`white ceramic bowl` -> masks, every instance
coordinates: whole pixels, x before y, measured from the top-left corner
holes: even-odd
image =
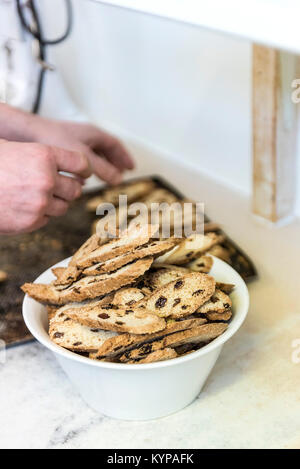
[[[27,327],[35,338],[54,353],[60,364],[87,404],[96,410],[108,416],[120,419],[133,420],[146,420],[165,416],[183,408],[193,401],[200,392],[218,357],[224,344],[237,332],[247,315],[249,304],[249,297],[247,287],[239,274],[223,261],[214,257],[214,265],[211,273],[217,281],[236,284],[236,288],[231,295],[233,306],[233,317],[226,332],[198,351],[176,359],[156,363],[136,365],[118,364],[91,360],[64,349],[51,342],[47,333],[48,320],[45,307],[30,298],[26,295],[23,304],[23,314]],[[54,278],[50,268],[35,281],[39,283],[48,283]],[[68,259],[56,265],[57,266],[67,266]]]

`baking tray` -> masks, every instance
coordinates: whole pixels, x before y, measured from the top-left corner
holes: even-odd
[[[0,237],[0,270],[4,270],[8,275],[8,280],[0,285],[0,339],[4,340],[8,346],[17,345],[33,340],[23,321],[22,312],[22,303],[24,295],[20,288],[23,283],[32,281],[44,271],[61,260],[70,256],[77,250],[90,235],[92,223],[95,219],[95,214],[88,212],[85,207],[88,200],[101,192],[105,187],[100,190],[92,190],[73,203],[65,216],[60,218],[53,218],[47,226],[34,233],[8,237]],[[256,270],[251,260],[232,240],[227,237],[225,243],[233,250],[232,265],[239,271],[246,281],[253,280],[257,275]],[[159,186],[167,189],[175,194],[179,199],[185,198],[179,191],[160,176],[148,176]],[[134,180],[146,179],[142,177]]]

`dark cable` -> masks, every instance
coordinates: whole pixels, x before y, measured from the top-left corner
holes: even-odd
[[[30,8],[35,24],[35,30],[28,24],[25,18],[23,10],[21,3],[21,0],[16,0],[17,10],[21,23],[23,27],[32,37],[38,41],[39,45],[40,54],[40,58],[42,61],[46,61],[46,46],[56,45],[62,42],[67,39],[71,32],[73,23],[73,13],[72,9],[71,0],[65,0],[66,9],[67,13],[67,25],[65,33],[60,37],[56,39],[52,40],[47,40],[43,38],[42,28],[38,12],[37,11],[34,0],[29,0],[26,5]],[[38,83],[36,96],[34,104],[32,110],[33,113],[38,113],[40,107],[43,87],[45,74],[47,70],[43,67],[41,67]]]
[[[21,23],[25,30],[30,34],[36,39],[44,46],[52,45],[56,45],[62,42],[67,39],[71,32],[73,23],[73,12],[71,2],[71,0],[64,0],[66,8],[67,18],[67,25],[65,33],[61,37],[52,40],[44,39],[43,36],[40,22],[39,21],[39,17],[35,5],[34,0],[29,0],[28,3],[35,18],[39,24],[37,30],[38,31],[33,31],[30,26],[27,22],[24,15],[21,3],[21,0],[17,0],[17,8]]]

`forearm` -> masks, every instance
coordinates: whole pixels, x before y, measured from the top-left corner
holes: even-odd
[[[18,109],[10,106],[6,104],[0,103],[0,138],[6,139],[12,141],[23,141],[32,142],[36,141],[36,137],[38,124],[40,117],[33,114],[28,113]]]

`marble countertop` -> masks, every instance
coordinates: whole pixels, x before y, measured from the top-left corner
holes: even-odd
[[[131,422],[114,420],[99,414],[87,407],[71,384],[51,353],[36,342],[6,350],[6,363],[0,365],[0,448],[173,448],[300,448],[300,344],[299,257],[300,221],[281,228],[269,228],[256,223],[249,215],[248,201],[221,186],[217,186],[210,180],[197,174],[192,167],[179,170],[160,157],[156,161],[154,155],[144,153],[144,173],[155,173],[155,164],[160,174],[168,174],[169,179],[190,197],[196,198],[199,186],[209,201],[208,213],[210,217],[222,223],[226,231],[245,248],[258,267],[260,279],[250,285],[251,308],[245,323],[235,336],[225,345],[219,359],[202,392],[192,405],[171,416],[147,422]],[[293,347],[298,339],[298,349]],[[139,148],[132,148],[136,153]]]

